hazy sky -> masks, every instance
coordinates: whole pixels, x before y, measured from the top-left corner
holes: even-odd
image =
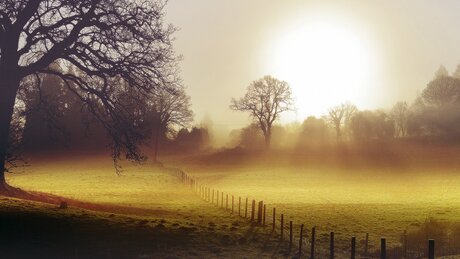
[[[288,82],[292,86],[297,106],[297,112],[284,116],[282,122],[293,120],[301,121],[308,116],[324,114],[330,106],[347,101],[354,103],[361,109],[388,108],[398,100],[412,101],[433,77],[434,73],[442,63],[452,73],[460,61],[460,1],[349,1],[229,0],[170,0],[167,7],[167,21],[181,29],[176,33],[175,49],[185,58],[181,64],[182,77],[192,99],[196,122],[200,123],[204,119],[211,119],[215,129],[226,131],[244,126],[249,122],[247,114],[232,111],[228,108],[232,97],[241,97],[250,83],[268,73]]]

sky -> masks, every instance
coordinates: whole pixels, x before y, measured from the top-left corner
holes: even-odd
[[[175,50],[184,57],[181,63],[181,76],[191,98],[196,124],[212,122],[213,129],[226,134],[233,129],[244,127],[251,121],[248,114],[229,110],[230,99],[242,97],[249,83],[266,75],[272,75],[289,83],[292,89],[296,107],[295,111],[282,116],[280,122],[302,121],[310,115],[319,116],[327,113],[328,108],[343,102],[352,102],[360,109],[388,109],[398,101],[412,102],[432,78],[441,63],[452,73],[460,61],[460,18],[460,1],[331,1],[259,0],[169,0],[166,9],[166,22],[171,23],[179,29],[175,34]]]

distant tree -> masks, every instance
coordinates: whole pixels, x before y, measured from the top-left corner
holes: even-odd
[[[397,102],[393,107],[390,115],[392,119],[393,119],[395,123],[395,127],[396,135],[402,137],[406,136],[407,132],[407,122],[409,114],[409,110],[408,106],[406,102]]]
[[[455,71],[452,75],[452,77],[457,78],[455,79],[460,79],[460,64],[458,64]]]
[[[183,128],[179,130],[174,140],[174,144],[179,149],[176,151],[199,151],[205,149],[209,146],[210,142],[210,136],[209,132],[207,128],[199,127],[194,127],[190,130],[186,129],[188,128]]]
[[[260,130],[260,126],[256,123],[251,123],[251,124],[243,128],[239,131],[238,141],[238,145],[245,148],[252,149],[256,149],[264,146],[264,137]]]
[[[126,158],[138,161],[143,159],[138,148],[144,137],[131,122],[129,114],[116,100],[119,90],[120,81],[125,81],[134,90],[145,95],[150,95],[157,89],[176,81],[176,56],[173,51],[170,37],[175,29],[171,26],[163,26],[164,3],[159,1],[95,0],[68,1],[64,0],[2,0],[0,4],[0,180],[0,191],[10,191],[4,177],[9,135],[17,94],[22,82],[31,76],[40,81],[40,75],[49,74],[57,76],[64,81],[64,85],[80,99],[91,113],[105,128],[112,140],[112,155],[115,162],[124,154]],[[64,64],[71,64],[79,70],[78,75],[53,69],[51,63]]]
[[[329,121],[334,128],[336,132],[337,141],[338,139],[339,141],[342,135],[342,129],[344,125],[348,125],[353,115],[358,111],[355,105],[354,105],[350,103],[344,103],[337,106],[331,108],[328,112],[328,117],[327,117]]]
[[[448,70],[444,67],[446,66],[441,65],[440,66],[436,72],[435,73],[435,79],[438,78],[442,77],[446,77],[450,74],[448,74]]]
[[[371,112],[373,111],[363,111],[361,112],[357,112],[351,119],[350,126],[353,136],[356,141],[368,141],[374,139],[379,140],[386,139],[394,137],[395,130],[394,126],[394,122],[388,115],[383,112],[379,111]]]
[[[413,112],[414,114],[411,123],[412,129],[418,129],[419,134],[440,135],[456,135],[460,134],[460,80],[450,76],[444,76],[433,79],[422,92],[417,104],[417,109]]]
[[[19,99],[24,103],[26,108],[25,118],[25,125],[23,137],[25,148],[30,150],[37,149],[46,150],[58,144],[58,140],[65,135],[66,132],[60,120],[65,116],[65,107],[62,96],[64,88],[62,80],[55,76],[47,74],[39,75],[40,79],[39,84],[33,87],[21,87],[19,95]]]
[[[304,120],[301,126],[299,134],[299,144],[307,146],[320,146],[325,143],[329,136],[328,126],[325,120],[321,118],[317,118],[313,116],[311,116]]]
[[[166,89],[157,91],[151,103],[149,114],[150,120],[152,120],[152,127],[153,133],[152,133],[154,153],[153,160],[157,162],[158,148],[160,138],[165,136],[168,133],[174,133],[174,127],[187,127],[192,120],[193,116],[193,112],[191,110],[191,105],[190,98],[181,86],[173,91],[170,91]]]
[[[265,148],[270,148],[272,133],[272,128],[273,124],[279,117],[282,112],[292,110],[293,102],[291,95],[291,87],[285,82],[269,76],[266,76],[253,82],[248,86],[247,91],[244,97],[237,100],[232,98],[230,108],[237,111],[246,111],[250,113],[250,115],[258,124],[263,133],[265,141]]]
[[[421,95],[422,99],[423,105],[437,108],[449,105],[456,104],[460,104],[460,80],[449,76],[441,76],[443,77],[438,77],[432,80],[423,91]]]

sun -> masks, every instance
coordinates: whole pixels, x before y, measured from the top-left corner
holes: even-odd
[[[367,40],[349,25],[333,20],[317,20],[298,24],[286,30],[275,40],[275,44],[270,49],[270,57],[268,61],[271,73],[278,78],[286,81],[291,85],[297,108],[297,118],[302,119],[309,115],[323,115],[329,107],[348,101],[360,105],[365,105],[366,97],[372,94],[372,77],[375,67],[373,53]]]

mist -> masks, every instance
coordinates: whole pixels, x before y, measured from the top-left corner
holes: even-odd
[[[460,252],[460,65],[459,2],[455,1],[270,1],[160,1],[102,0],[98,1],[2,0],[0,4],[0,258],[370,258],[460,258]]]

